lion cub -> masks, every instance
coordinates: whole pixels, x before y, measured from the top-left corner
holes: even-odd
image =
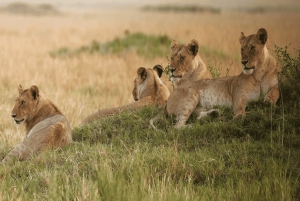
[[[275,59],[270,55],[266,46],[266,43],[268,36],[267,32],[263,27],[255,33],[246,37],[242,31],[239,40],[241,47],[241,51],[243,71],[240,75],[220,78],[195,81],[183,80],[180,86],[174,90],[167,101],[166,112],[168,114],[176,116],[177,122],[175,127],[178,128],[184,126],[189,117],[198,105],[199,106],[206,109],[211,109],[215,106],[232,106],[235,115],[234,118],[246,115],[245,114],[245,109],[248,103],[252,101],[257,101],[260,97],[264,98],[264,101],[275,104],[279,98],[278,79],[277,65]],[[210,112],[215,111],[214,109],[207,112],[200,112],[198,119]],[[156,118],[155,117],[149,122],[154,128],[153,122]]]
[[[68,121],[58,108],[48,99],[41,94],[37,86],[32,86],[28,89],[24,89],[20,84],[18,88],[19,94],[15,101],[15,105],[13,108],[11,116],[12,116],[16,124],[20,124],[24,123],[26,128],[26,136],[24,140],[19,144],[10,150],[6,157],[2,160],[2,164],[3,164],[16,158],[20,160],[25,160],[30,158],[32,154],[50,148],[59,148],[67,145],[72,142],[71,129]]]

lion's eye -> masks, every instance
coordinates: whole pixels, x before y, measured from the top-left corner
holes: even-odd
[[[26,102],[22,100],[20,105],[23,106],[25,103]]]
[[[250,51],[251,52],[255,50],[255,46],[251,46]]]
[[[182,61],[184,60],[184,57],[182,55],[179,60]]]

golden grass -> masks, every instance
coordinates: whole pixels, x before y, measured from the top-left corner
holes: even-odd
[[[140,57],[134,52],[123,55],[84,55],[62,59],[50,57],[48,52],[64,46],[74,48],[88,44],[95,39],[101,42],[106,42],[118,37],[123,37],[125,29],[131,32],[139,31],[148,34],[167,34],[172,38],[182,42],[188,42],[193,38],[198,40],[200,45],[219,50],[230,56],[232,60],[222,60],[216,57],[202,59],[206,62],[210,59],[222,64],[223,72],[232,63],[230,74],[237,74],[241,71],[238,59],[233,58],[239,58],[240,46],[238,40],[241,31],[248,35],[256,32],[259,28],[263,27],[267,29],[269,33],[268,46],[274,50],[274,44],[281,46],[292,44],[292,47],[299,47],[299,37],[300,29],[299,24],[300,14],[296,13],[272,14],[253,14],[223,13],[219,15],[203,14],[153,13],[137,11],[101,11],[101,13],[68,14],[63,16],[41,17],[0,15],[0,60],[1,70],[0,75],[1,111],[0,118],[1,124],[0,133],[1,149],[6,149],[18,143],[24,136],[23,130],[15,126],[10,115],[17,93],[17,85],[22,84],[26,89],[35,83],[53,102],[57,104],[70,121],[73,127],[78,126],[83,118],[98,109],[116,106],[129,103],[133,101],[131,93],[137,68],[141,66],[151,67],[159,62],[165,67],[168,63],[167,58],[158,58],[151,60]]]

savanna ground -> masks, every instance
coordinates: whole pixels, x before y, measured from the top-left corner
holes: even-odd
[[[288,46],[290,56],[297,57],[300,43],[300,13],[291,12],[275,13],[231,13],[223,12],[218,14],[200,13],[172,13],[145,12],[140,10],[110,11],[103,10],[97,13],[71,13],[55,16],[41,16],[0,14],[0,66],[0,91],[1,95],[0,160],[6,155],[10,148],[18,143],[25,137],[23,127],[17,127],[10,116],[19,83],[27,88],[35,84],[63,111],[74,129],[74,144],[61,150],[43,153],[31,160],[0,168],[0,200],[176,200],[300,200],[299,167],[299,95],[287,96],[288,100],[281,98],[274,109],[260,102],[249,106],[247,116],[244,120],[236,122],[232,120],[233,115],[230,109],[222,107],[220,116],[199,121],[192,119],[190,123],[195,126],[179,131],[174,130],[170,118],[157,125],[162,131],[153,131],[149,126],[149,119],[159,112],[159,108],[146,108],[135,112],[129,111],[114,117],[107,117],[96,123],[85,127],[80,126],[81,119],[98,109],[116,106],[133,102],[131,93],[137,68],[141,66],[151,67],[157,64],[168,65],[169,47],[164,54],[154,56],[142,55],[135,50],[104,54],[85,51],[68,55],[59,55],[59,50],[67,49],[75,51],[96,41],[105,44],[137,32],[151,36],[163,35],[186,44],[192,39],[197,39],[201,47],[199,52],[205,63],[214,69],[216,75],[220,69],[220,76],[235,75],[241,73],[240,60],[240,46],[238,40],[241,30],[247,35],[255,33],[261,27],[266,28],[269,34],[267,45],[271,54],[276,56],[275,45],[282,47]],[[173,90],[165,74],[164,82]]]

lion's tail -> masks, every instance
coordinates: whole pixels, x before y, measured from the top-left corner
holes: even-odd
[[[158,114],[154,117],[150,119],[150,124],[154,130],[159,130],[154,126],[154,122],[158,119],[159,119],[159,118],[161,114],[160,112],[159,114]]]

